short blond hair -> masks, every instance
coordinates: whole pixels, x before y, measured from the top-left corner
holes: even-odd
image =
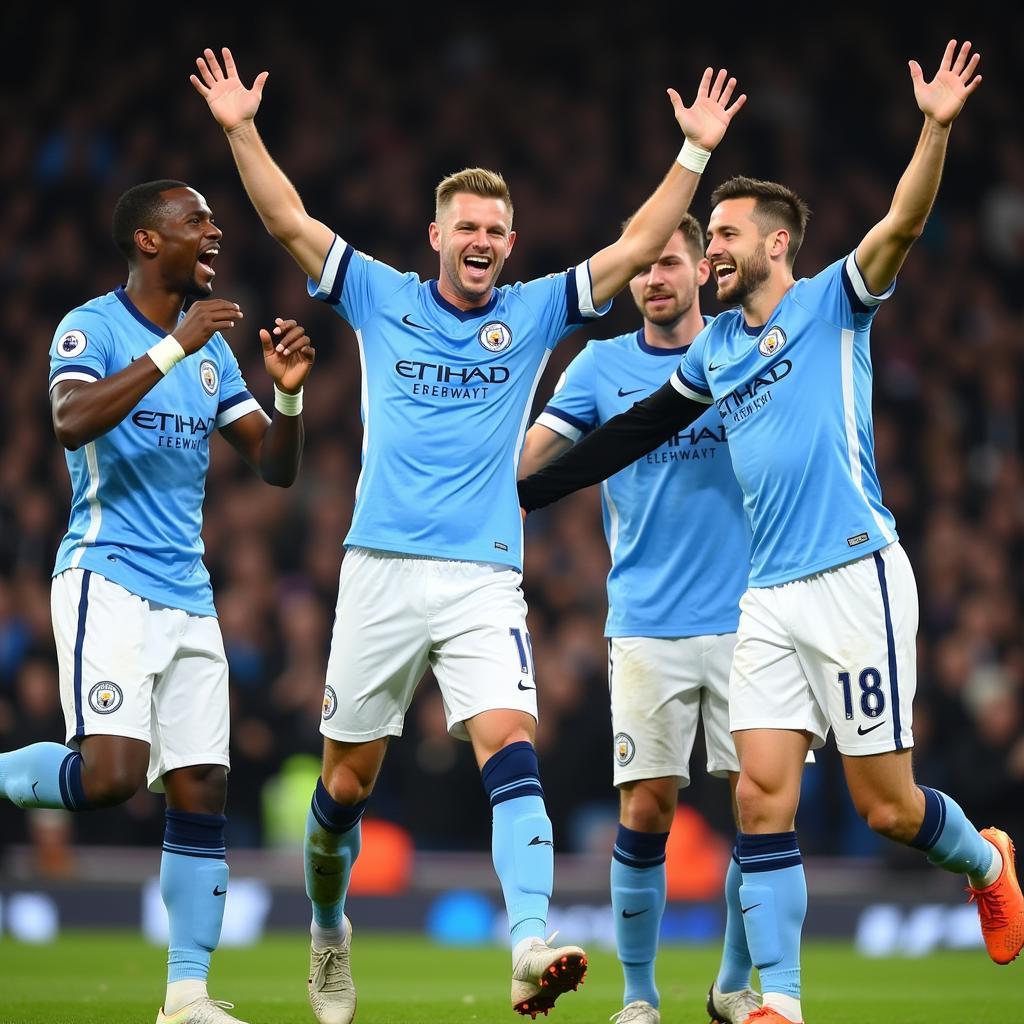
[[[435,220],[439,221],[443,210],[457,193],[465,193],[482,197],[502,200],[507,205],[511,221],[513,213],[513,206],[508,186],[501,174],[484,168],[466,168],[458,172],[448,175],[438,184],[435,194]]]

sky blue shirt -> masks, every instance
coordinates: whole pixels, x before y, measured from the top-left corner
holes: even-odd
[[[734,632],[738,624],[738,603],[747,583],[750,554],[750,532],[727,449],[725,428],[716,409],[711,409],[685,430],[601,484],[604,527],[613,563],[608,579],[607,636],[687,637]],[[567,368],[554,395],[536,422],[574,441],[664,385],[687,346],[667,350],[646,345],[643,329],[608,340],[591,341]]]
[[[783,583],[849,562],[886,546],[897,539],[894,518],[883,505],[874,461],[871,398],[870,326],[879,304],[893,292],[894,284],[881,296],[870,293],[852,254],[813,277],[796,281],[761,328],[748,328],[739,309],[722,314],[696,338],[671,379],[678,391],[694,400],[715,404],[728,430],[730,454],[753,531],[751,586],[764,587]]]
[[[66,456],[72,487],[72,503],[68,530],[58,550],[54,575],[74,566],[95,571],[144,599],[199,615],[215,615],[208,571],[203,563],[202,512],[211,433],[260,408],[247,389],[234,355],[222,335],[215,333],[204,347],[182,360],[144,396],[135,408],[113,429]],[[94,382],[121,371],[168,333],[145,318],[120,287],[73,310],[60,321],[50,351],[50,387],[68,380]]]
[[[362,464],[352,524],[345,545],[441,558],[522,566],[522,526],[516,489],[516,470],[533,396],[553,346],[587,319],[607,311],[594,309],[588,263],[539,280],[496,288],[486,306],[464,312],[444,300],[435,281],[423,282],[413,273],[402,273],[361,253],[336,236],[318,281],[309,280],[310,294],[330,304],[355,330],[362,368],[361,412],[363,424]]]

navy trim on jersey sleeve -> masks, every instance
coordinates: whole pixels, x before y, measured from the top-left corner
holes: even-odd
[[[545,406],[542,412],[554,416],[579,430],[584,433],[588,432],[593,428],[593,424],[587,422],[549,404]]]
[[[895,279],[883,293],[877,295],[869,290],[856,260],[856,250],[843,261],[840,274],[843,286],[854,312],[858,314],[869,314],[876,310],[880,303],[891,296],[895,288]]]
[[[218,418],[226,411],[232,408],[242,402],[252,399],[252,396],[246,389],[222,401],[218,406],[216,414]]]
[[[49,377],[50,384],[56,377],[71,373],[84,373],[97,380],[102,379],[102,375],[93,367],[82,364],[64,364],[56,367],[51,373]]]
[[[354,250],[351,244],[347,244],[346,249],[339,263],[331,290],[324,301],[331,305],[337,305],[340,299],[349,264],[352,258]]]
[[[674,376],[679,380],[677,381],[689,391],[706,397],[710,402],[712,393],[710,389],[695,383],[690,380],[683,375],[681,366],[676,368]]]

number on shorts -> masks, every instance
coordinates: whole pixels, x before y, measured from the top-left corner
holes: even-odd
[[[535,678],[535,669],[533,661],[532,639],[527,631],[523,631],[518,628],[510,628],[510,635],[514,638],[519,656],[521,673],[531,678]]]
[[[879,717],[885,710],[885,695],[881,688],[882,679],[881,674],[876,668],[869,667],[861,671],[858,680],[861,692],[860,709],[865,716],[872,719]],[[845,719],[850,720],[854,717],[852,688],[850,673],[842,672],[838,674],[838,682],[843,686]]]

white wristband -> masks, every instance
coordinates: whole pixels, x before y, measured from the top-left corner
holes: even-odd
[[[303,405],[303,390],[301,387],[298,392],[294,394],[286,393],[279,389],[275,382],[274,387],[275,398],[274,399],[274,409],[286,416],[297,416],[302,413]]]
[[[692,143],[687,138],[677,157],[677,161],[683,168],[698,174],[702,174],[711,155],[711,151]]]
[[[166,375],[172,368],[186,356],[184,349],[173,335],[169,334],[146,351],[147,353],[162,374]]]

